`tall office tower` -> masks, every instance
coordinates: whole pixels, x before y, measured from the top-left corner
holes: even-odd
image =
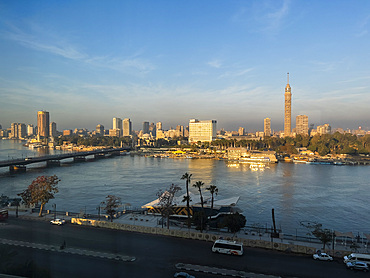
[[[195,143],[199,141],[204,142],[209,142],[214,141],[217,137],[217,121],[215,120],[200,121],[197,119],[191,119],[189,122],[189,143]]]
[[[143,129],[143,134],[149,134],[149,122],[145,122],[147,121],[143,122],[143,128],[142,131]]]
[[[120,131],[116,134],[119,134],[119,137],[122,136],[122,119],[120,118],[113,118],[113,130],[118,130]]]
[[[176,136],[179,137],[184,137],[184,126],[180,125],[177,125],[176,128]]]
[[[33,124],[28,124],[27,127],[27,135],[30,136],[34,135],[34,128]]]
[[[56,137],[57,135],[57,126],[55,122],[51,122],[50,125],[49,129],[50,131],[50,137]]]
[[[38,136],[46,138],[50,137],[49,136],[49,112],[45,111],[38,111],[37,116],[37,122],[38,132]]]
[[[290,136],[291,134],[291,100],[292,96],[291,93],[291,88],[289,84],[289,73],[287,73],[287,84],[285,88],[285,106],[284,125],[284,136]]]
[[[25,124],[21,123],[19,123],[18,126],[18,138],[25,138],[27,134],[27,128]]]
[[[162,130],[162,122],[157,122],[156,125],[156,130]]]
[[[99,123],[96,127],[96,134],[100,136],[104,136],[104,126],[100,124]]]
[[[18,123],[11,123],[11,125],[10,138],[18,138]]]
[[[130,136],[132,132],[132,124],[129,118],[127,118],[123,120],[122,124],[122,128],[123,132],[122,136]]]
[[[245,135],[245,129],[243,127],[239,127],[238,131],[238,135],[241,136]]]
[[[118,129],[122,130],[122,119],[120,118],[113,118],[113,129]]]
[[[308,116],[306,115],[298,115],[296,118],[296,134],[308,135],[309,133],[308,120]]]
[[[264,136],[271,136],[271,119],[269,118],[265,118],[264,121]]]
[[[156,135],[156,125],[153,123],[151,123],[149,127],[149,131],[152,135],[154,138]]]

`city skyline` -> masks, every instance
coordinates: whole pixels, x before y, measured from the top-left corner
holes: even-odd
[[[98,123],[110,129],[113,117],[131,118],[133,130],[141,130],[143,121],[162,122],[165,128],[188,124],[190,119],[217,120],[219,129],[236,130],[242,126],[248,131],[264,130],[264,118],[271,118],[271,130],[284,130],[284,92],[286,73],[290,73],[290,84],[292,88],[292,129],[297,115],[308,115],[309,123],[317,126],[329,123],[333,128],[356,129],[360,126],[369,130],[370,73],[367,67],[370,17],[367,12],[370,3],[361,0],[355,5],[347,1],[330,2],[314,1],[260,1],[236,2],[206,1],[201,3],[193,1],[182,2],[160,1],[155,3],[130,1],[109,3],[76,1],[69,3],[32,1],[0,2],[0,81],[0,124],[5,128],[16,122],[36,123],[35,111],[45,110],[50,112],[51,121],[58,123],[58,130],[80,128],[94,129]],[[356,18],[347,15],[356,13]]]

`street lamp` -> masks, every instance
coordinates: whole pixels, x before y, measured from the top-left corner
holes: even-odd
[[[54,212],[54,221],[56,218],[56,204],[53,204]]]
[[[98,214],[98,219],[100,222],[100,208],[101,210],[100,203],[98,207],[97,206]]]

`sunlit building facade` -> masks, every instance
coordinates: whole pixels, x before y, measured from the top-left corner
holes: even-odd
[[[309,133],[308,116],[306,115],[298,115],[296,118],[296,134],[308,135]]]
[[[202,142],[210,142],[214,141],[217,137],[217,122],[216,120],[212,120],[200,121],[197,119],[191,119],[189,123],[189,143],[195,143],[199,141]]]
[[[49,124],[50,126],[49,119],[49,112],[45,111],[38,111],[37,116],[37,120],[38,136],[45,138],[48,138],[49,136]]]
[[[129,118],[127,118],[122,121],[122,136],[131,136],[132,132],[132,124]]]
[[[269,118],[265,118],[264,121],[264,136],[271,136],[271,119]]]

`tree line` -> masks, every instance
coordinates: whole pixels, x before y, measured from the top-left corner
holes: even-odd
[[[311,136],[298,134],[296,137],[286,137],[282,138],[272,137],[266,137],[261,140],[249,140],[245,139],[241,140],[231,139],[219,139],[212,142],[210,146],[214,146],[220,149],[226,149],[229,147],[245,147],[252,150],[272,150],[283,155],[285,153],[290,154],[297,154],[297,148],[306,148],[311,151],[323,156],[329,154],[349,154],[353,155],[362,154],[370,154],[370,136],[369,134],[359,137],[355,135],[348,133],[343,134],[336,131],[334,134],[328,134]]]
[[[225,150],[230,147],[244,147],[253,150],[270,150],[275,151],[279,154],[297,154],[297,148],[305,148],[322,156],[329,154],[348,154],[352,155],[365,154],[370,154],[370,135],[361,136],[357,136],[350,133],[342,133],[336,132],[333,134],[328,134],[311,136],[298,134],[296,137],[286,137],[282,138],[274,137],[266,137],[260,140],[244,139],[240,140],[236,139],[220,139],[210,142],[199,142],[195,145],[181,145],[180,148],[191,148],[193,152],[202,149],[214,148],[220,150]],[[56,143],[60,145],[65,141],[78,145],[91,146],[111,146],[115,147],[122,146],[131,146],[132,140],[129,136],[123,137],[97,136],[83,137],[74,135],[72,136],[62,136],[56,139]],[[169,140],[161,139],[156,140],[154,147],[178,147],[178,140],[183,140],[187,138],[173,138]]]

